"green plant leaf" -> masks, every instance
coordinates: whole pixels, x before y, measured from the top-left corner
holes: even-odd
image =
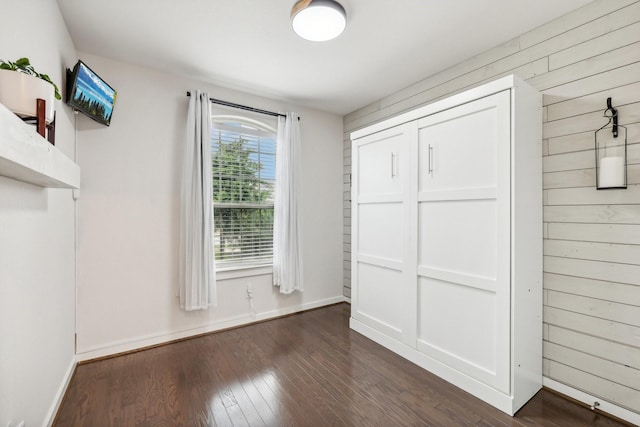
[[[61,100],[61,96],[59,92],[59,90],[56,84],[52,82],[50,82],[54,87],[54,95],[57,100]]]
[[[28,58],[24,57],[22,58],[21,58],[16,61],[16,65],[19,67],[26,67],[30,65],[30,62]]]

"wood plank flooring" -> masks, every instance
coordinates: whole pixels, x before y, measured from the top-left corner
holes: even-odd
[[[512,418],[407,361],[348,328],[350,305],[339,304],[284,318],[192,339],[135,353],[78,366],[56,419],[54,426],[380,426],[535,426],[570,427],[585,426],[611,427],[624,425],[543,390]]]

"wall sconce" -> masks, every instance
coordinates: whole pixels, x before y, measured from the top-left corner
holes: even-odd
[[[604,113],[604,117],[610,119],[607,123],[595,132],[596,175],[596,186],[598,190],[603,189],[627,189],[627,165],[626,128],[618,123],[618,114],[617,109],[613,108],[611,102],[611,98],[607,98],[607,108]]]

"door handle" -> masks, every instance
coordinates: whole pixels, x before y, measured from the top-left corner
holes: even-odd
[[[391,178],[395,178],[397,176],[396,167],[396,154],[393,152],[391,152]]]
[[[433,174],[433,147],[430,143],[428,146],[428,172],[429,174]]]

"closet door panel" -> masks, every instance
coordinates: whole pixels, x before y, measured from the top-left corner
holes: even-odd
[[[372,203],[359,205],[358,213],[359,217],[358,222],[359,226],[358,241],[359,255],[379,258],[381,260],[385,260],[399,262],[403,262],[403,243],[404,235],[403,212],[404,206],[400,203]]]
[[[419,278],[419,300],[420,304],[417,346],[418,350],[468,375],[505,392],[509,392],[509,381],[508,370],[504,369],[505,355],[509,354],[508,340],[498,334],[497,323],[504,321],[498,314],[498,301],[494,292],[431,278]]]
[[[488,97],[419,120],[419,191],[444,191],[456,189],[495,187],[497,179],[497,160],[495,144],[487,144],[487,141],[495,141],[497,137],[498,121],[502,120],[497,109],[493,97]]]
[[[509,392],[510,352],[510,159],[510,100],[508,91],[492,95],[419,120],[418,230],[419,234],[417,272],[419,281],[417,348],[422,352],[478,380],[504,392]]]
[[[401,340],[404,322],[404,314],[402,308],[404,304],[404,290],[402,284],[403,280],[401,271],[360,262],[357,266],[358,270],[359,284],[356,297],[358,301],[358,319],[364,323],[379,330],[396,339]]]
[[[410,164],[417,163],[414,155],[412,160],[408,154],[416,149],[417,142],[416,123],[397,126],[354,140],[352,147],[353,157],[352,220],[352,317],[384,334],[415,345],[415,303],[407,303],[407,297],[411,292],[415,295],[416,282],[411,280],[407,263],[411,262],[415,269],[415,255],[408,245],[416,238],[411,234],[408,205]]]
[[[447,201],[419,204],[419,254],[418,263],[421,267],[483,277],[492,280],[496,281],[497,255],[497,245],[496,200],[460,200],[458,201]]]
[[[407,171],[403,164],[403,142],[405,138],[402,128],[396,129],[394,128],[365,138],[357,144],[358,171],[357,181],[358,185],[357,194],[364,201],[381,196],[402,195],[404,190],[403,183],[406,179]]]

